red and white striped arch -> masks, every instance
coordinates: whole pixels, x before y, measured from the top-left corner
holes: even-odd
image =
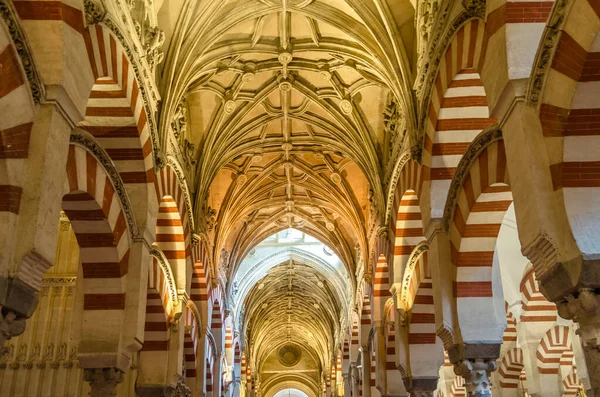
[[[454,212],[449,229],[451,245],[451,259],[456,268],[455,296],[457,301],[459,324],[469,321],[469,318],[480,318],[482,324],[486,324],[489,327],[480,327],[482,337],[488,340],[502,338],[502,329],[491,308],[504,302],[500,300],[501,287],[493,288],[492,280],[494,252],[499,231],[506,212],[512,201],[503,140],[498,140],[491,143],[481,151],[471,164],[458,191],[456,200],[453,204]],[[474,332],[465,342],[472,337],[478,339]]]
[[[483,130],[496,122],[490,118],[487,98],[479,73],[483,64],[486,42],[484,22],[478,19],[471,19],[458,29],[448,46],[440,62],[430,100],[426,122],[423,161],[424,166],[430,168],[428,176],[431,181],[431,204],[432,216],[438,217],[442,215],[449,186],[460,160],[475,137]]]
[[[25,165],[25,160],[29,155],[29,144],[35,111],[35,107],[25,73],[21,65],[21,61],[3,20],[0,20],[0,64],[2,68],[0,75],[0,115],[11,115],[11,117],[0,117],[0,198],[0,216],[2,227],[9,231],[16,227],[18,215],[20,210],[23,180],[26,172],[19,172]],[[4,241],[0,241],[0,248],[9,249],[4,247]],[[6,239],[10,239],[8,234]]]
[[[581,0],[571,8],[562,28],[547,76],[540,107],[540,117],[543,134],[549,155],[550,171],[554,190],[562,194],[568,220],[576,242],[584,257],[600,253],[600,244],[594,236],[598,233],[597,226],[600,220],[600,126],[597,121],[600,116],[600,99],[597,94],[600,83],[600,73],[598,73],[598,63],[600,59],[600,9],[593,0]]]
[[[362,301],[362,305],[360,321],[360,339],[361,345],[365,346],[367,344],[367,340],[369,336],[372,325],[372,316],[371,299],[369,293],[369,287],[365,285],[363,298]]]
[[[92,134],[103,148],[107,151],[126,186],[153,183],[154,179],[152,145],[146,111],[140,92],[139,86],[129,59],[119,41],[109,29],[101,25],[91,25],[85,29],[83,35],[95,82],[88,101],[85,120],[79,126]],[[148,200],[141,194],[136,200],[141,199]],[[127,189],[132,195],[135,190]]]
[[[107,311],[106,319],[118,316],[124,310],[126,293],[125,280],[128,270],[129,251],[130,245],[126,218],[117,192],[105,170],[92,153],[77,145],[71,145],[68,152],[67,165],[67,193],[63,198],[62,208],[68,217],[74,230],[79,245],[84,279],[84,313],[91,310]]]
[[[418,197],[413,190],[407,190],[403,195],[400,204],[396,224],[394,255],[394,283],[403,283],[402,277],[405,271],[405,267],[415,247],[420,243],[425,240],[423,229],[422,216]]]
[[[507,302],[505,302],[506,320],[507,318],[507,326],[503,334],[503,346],[511,346],[517,342],[517,322],[512,312],[509,311]]]
[[[192,261],[190,243],[191,243],[190,224],[184,192],[176,173],[171,165],[167,165],[158,173],[157,190],[158,200],[160,204],[156,229],[156,244],[168,259],[171,266],[178,289],[187,288],[188,280],[186,279],[188,262]]]
[[[453,382],[451,387],[451,391],[450,395],[453,397],[467,397],[467,390],[466,390],[464,378],[460,377],[461,376],[456,376]]]
[[[559,326],[557,325],[546,332],[537,349],[537,365],[539,374],[558,374],[561,366],[573,365],[573,356],[569,328],[565,326]]]
[[[350,345],[347,339],[348,337],[347,335],[346,337],[346,341],[345,339],[343,343],[342,370],[343,374],[349,374],[351,360],[350,355]]]
[[[66,163],[67,179],[64,190],[68,192],[63,198],[62,208],[71,222],[80,250],[80,259],[82,264],[83,284],[82,344],[89,339],[115,342],[113,330],[124,328],[127,278],[130,246],[128,226],[121,202],[110,178],[102,166],[92,154],[80,146],[70,144]],[[107,326],[99,329],[96,325],[99,319]]]
[[[200,375],[197,371],[198,366],[202,364],[202,357],[198,357],[199,343],[198,337],[201,325],[200,320],[198,317],[198,309],[193,302],[188,302],[185,311],[185,322],[186,330],[184,342],[184,349],[186,368],[186,384],[190,387],[195,386],[197,375],[203,376],[201,371]]]
[[[547,329],[557,320],[557,312],[556,305],[548,301],[539,290],[539,285],[532,267],[524,276],[520,286],[522,299],[522,313],[520,319],[521,322],[528,323],[547,323],[545,327]],[[542,327],[545,326],[541,324],[538,326]]]
[[[379,391],[376,387],[376,356],[375,351],[371,351],[370,356],[370,393],[371,397],[376,397],[380,395]]]
[[[518,347],[514,347],[507,352],[503,357],[498,370],[500,387],[504,389],[516,389],[519,384],[524,366],[524,362],[523,351]]]
[[[159,263],[157,258],[153,257],[152,264],[149,269],[145,326],[143,351],[168,351],[169,339],[170,334],[168,330],[173,314],[173,307],[169,289],[166,277]]]
[[[576,368],[573,368],[571,372],[562,380],[563,392],[562,396],[576,396],[579,391],[583,389],[581,381],[579,379]]]
[[[373,318],[377,321],[383,321],[385,305],[388,299],[390,299],[392,295],[390,289],[391,288],[390,281],[390,275],[389,268],[386,257],[382,254],[378,258],[375,269],[373,288]]]
[[[394,229],[395,233],[393,266],[392,275],[394,283],[401,283],[404,272],[404,268],[412,251],[417,244],[424,240],[423,225],[422,215],[419,201],[419,197],[423,181],[422,168],[419,164],[410,159],[403,167],[396,190],[393,210],[395,210],[397,215]]]
[[[353,320],[351,331],[350,354],[350,358],[353,362],[358,359],[358,356],[360,344],[359,334],[360,324],[358,317]]]

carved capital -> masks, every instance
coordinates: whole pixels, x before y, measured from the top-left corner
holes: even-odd
[[[6,340],[8,340],[23,333],[25,329],[25,318],[19,318],[15,312],[8,310],[9,311],[2,310],[0,313],[0,346],[3,346],[0,350],[0,358],[5,355],[8,351],[7,347],[3,347]]]
[[[580,327],[578,332],[582,339],[584,349],[600,349],[600,296],[594,290],[587,288],[581,288],[578,292],[577,296],[571,295],[567,296],[565,300],[561,302],[557,302],[557,307],[558,313],[561,317],[578,323]]]
[[[497,365],[495,360],[487,359],[464,359],[454,364],[454,371],[456,375],[462,376],[465,380],[465,386],[470,396],[491,396],[491,380],[490,382],[491,373],[497,369]]]
[[[116,386],[123,381],[124,373],[120,370],[116,368],[93,368],[93,369],[84,369],[84,380],[88,382],[91,386],[90,397],[107,397],[116,396]]]

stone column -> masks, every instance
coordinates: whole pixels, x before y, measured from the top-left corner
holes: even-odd
[[[491,373],[497,369],[497,365],[495,359],[465,359],[454,364],[454,370],[455,374],[463,377],[465,381],[465,387],[469,397],[491,397]]]
[[[97,368],[93,369],[86,369],[84,372],[84,380],[90,383],[91,389],[89,396],[92,397],[109,397],[116,396],[116,386],[123,381],[123,377],[124,373],[120,370],[115,368]]]
[[[32,316],[39,302],[38,294],[44,273],[51,267],[55,256],[62,199],[65,181],[67,177],[65,165],[68,151],[71,126],[57,106],[46,104],[39,106],[31,132],[32,137],[28,149],[28,158],[22,172],[22,191],[19,214],[14,230],[10,230],[6,247],[1,253],[0,274],[0,294],[1,320],[0,343],[23,332],[25,320]]]
[[[351,386],[351,375],[348,373],[344,373],[346,374],[342,374],[343,380],[343,388],[344,386],[343,395],[346,397],[351,396],[352,391]]]
[[[371,397],[371,388],[370,384],[371,370],[371,361],[370,352],[367,345],[362,347],[362,352],[361,356],[362,362],[360,363],[362,367],[361,369],[362,375],[361,377],[362,381],[362,397]]]
[[[360,394],[360,377],[359,370],[357,364],[353,363],[351,364],[352,386],[352,396],[354,397],[358,397]]]
[[[567,296],[565,301],[557,303],[558,314],[564,318],[578,323],[580,328],[578,332],[581,338],[586,363],[591,386],[591,392],[590,397],[600,397],[600,295],[596,294],[593,289],[581,288],[576,297],[572,295]]]
[[[389,391],[386,390],[387,353],[386,345],[387,345],[386,337],[385,333],[386,329],[386,324],[382,321],[377,321],[374,323],[377,341],[376,346],[377,347],[376,354],[376,387],[383,391],[383,395]]]

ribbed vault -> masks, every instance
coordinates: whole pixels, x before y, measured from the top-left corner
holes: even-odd
[[[384,208],[381,169],[389,154],[389,137],[384,134],[384,108],[393,96],[401,103],[411,100],[401,96],[407,73],[405,51],[388,26],[377,5],[361,1],[285,0],[202,1],[185,11],[172,42],[179,51],[169,51],[164,74],[167,83],[164,112],[175,111],[185,96],[191,127],[186,133],[198,159],[194,177],[196,212],[206,214],[211,221],[205,231],[213,242],[215,264],[224,249],[233,263],[229,263],[230,270],[260,241],[279,230],[295,228],[315,236],[332,247],[353,275],[360,249],[366,250],[368,226]]]
[[[279,383],[288,375],[304,374],[306,381],[320,383],[320,377],[323,370],[329,371],[339,337],[345,324],[352,294],[349,275],[338,257],[325,244],[297,230],[290,229],[275,234],[256,246],[234,272],[230,292],[233,297],[231,307],[233,315],[240,319],[250,366],[262,374],[265,381],[269,376],[281,376]],[[290,347],[304,359],[289,366],[281,359],[283,352]]]

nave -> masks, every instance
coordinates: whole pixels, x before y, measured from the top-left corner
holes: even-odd
[[[0,0],[0,344],[0,397],[446,397],[455,396],[547,397],[600,395],[600,242],[597,229],[600,219],[600,1],[594,0],[175,0]]]

